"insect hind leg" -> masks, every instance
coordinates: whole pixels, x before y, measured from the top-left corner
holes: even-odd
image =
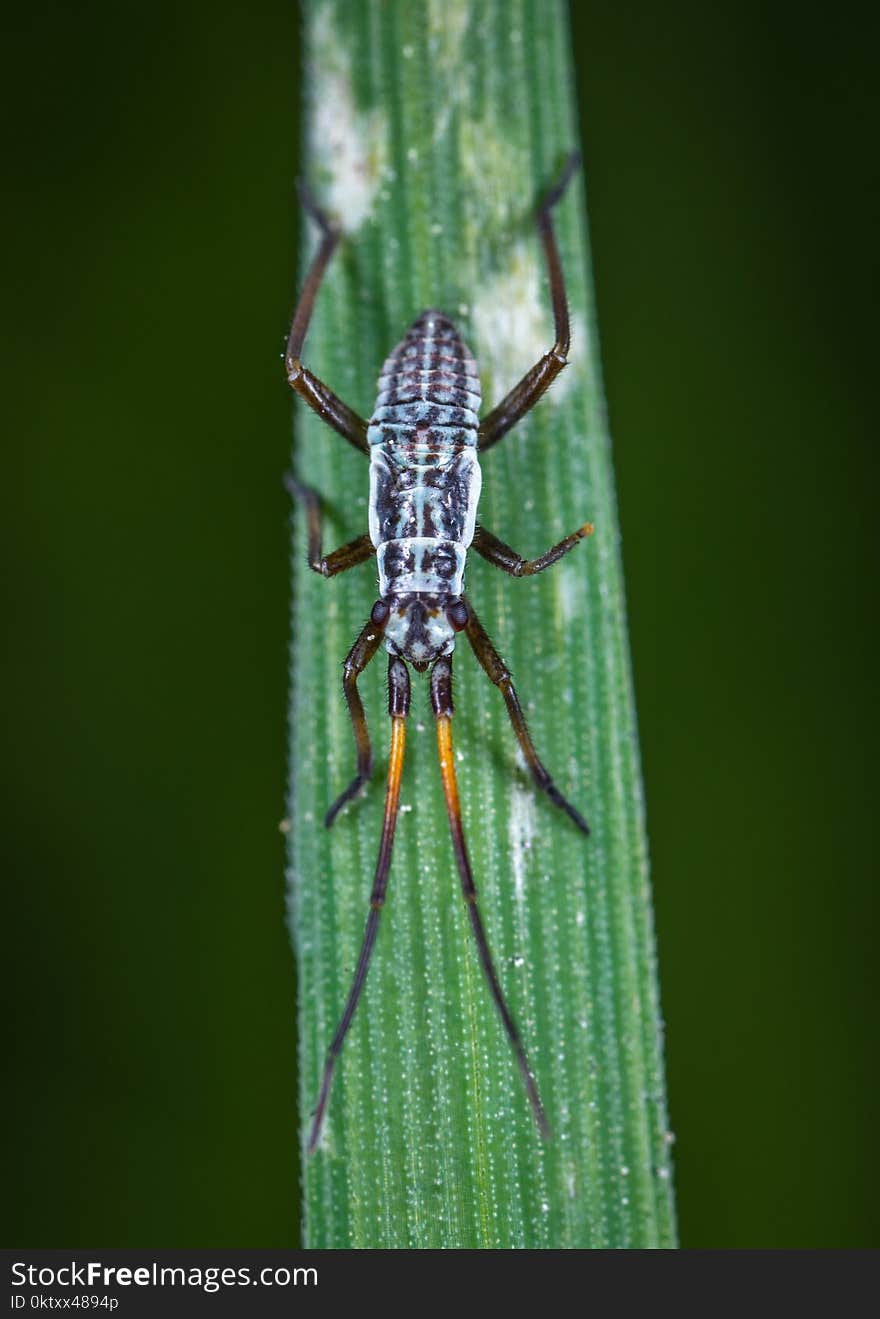
[[[542,201],[536,213],[537,226],[542,243],[549,277],[555,330],[554,346],[526,374],[505,397],[480,423],[478,447],[481,453],[496,443],[532,409],[566,365],[570,346],[570,324],[564,274],[552,219],[552,210],[562,198],[579,163],[579,154],[573,151],[567,159],[559,179]]]
[[[340,237],[340,230],[318,206],[305,184],[301,182],[298,186],[301,201],[306,212],[321,230],[321,242],[310,267],[295,311],[284,356],[288,383],[320,417],[365,455],[369,454],[366,421],[341,400],[330,388],[303,365],[300,358],[319,289]]]

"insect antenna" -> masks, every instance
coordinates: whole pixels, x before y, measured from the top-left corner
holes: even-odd
[[[477,903],[477,893],[464,834],[455,768],[451,727],[453,711],[452,694],[452,667],[450,658],[440,658],[431,672],[431,696],[436,722],[438,749],[442,782],[453,845],[463,893],[483,970],[516,1058],[539,1131],[546,1140],[550,1135],[550,1128],[516,1023],[504,998]]]
[[[313,1118],[308,1144],[308,1154],[314,1153],[320,1139],[336,1063],[355,1013],[365,983],[378,930],[379,920],[386,893],[399,808],[400,790],[406,739],[405,727],[410,703],[410,682],[406,665],[398,657],[390,657],[388,674],[391,735],[383,825],[368,917],[358,962],[345,1008],[327,1054],[319,1095]]]

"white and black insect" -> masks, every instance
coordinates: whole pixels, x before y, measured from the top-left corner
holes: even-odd
[[[341,233],[302,188],[303,205],[323,235],[296,309],[284,357],[288,382],[310,407],[370,460],[369,532],[324,556],[318,493],[290,476],[288,486],[307,509],[309,567],[328,578],[377,555],[380,596],[345,661],[343,684],[357,751],[357,775],[326,814],[327,827],[370,778],[373,757],[357,680],[384,641],[389,657],[388,681],[391,740],[383,826],[365,934],[350,993],[329,1050],[308,1144],[310,1154],[319,1142],[335,1067],[365,983],[387,885],[398,810],[410,692],[408,663],[418,672],[428,671],[443,785],[454,850],[482,967],[516,1057],[538,1126],[546,1136],[548,1124],[520,1035],[503,995],[476,901],[476,891],[463,831],[452,747],[452,659],[457,634],[464,632],[487,676],[501,691],[516,736],[535,782],[586,833],[590,832],[581,814],[562,796],[535,751],[510,674],[464,593],[465,559],[469,547],[512,576],[535,575],[556,562],[593,530],[588,522],[534,560],[526,560],[476,521],[481,482],[479,455],[496,443],[531,409],[566,364],[571,340],[563,272],[552,222],[552,210],[562,196],[579,160],[571,155],[558,182],[538,207],[537,223],[547,263],[555,324],[555,343],[491,412],[479,420],[481,393],[476,363],[450,318],[436,310],[423,311],[382,367],[375,408],[368,424],[301,363],[300,356],[320,284]]]

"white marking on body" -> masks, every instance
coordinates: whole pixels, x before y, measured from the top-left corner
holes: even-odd
[[[397,595],[424,594],[452,599],[461,595],[464,587],[464,575],[466,552],[461,544],[436,538],[405,537],[383,542],[377,547],[377,558],[380,596]],[[442,546],[449,553],[454,554],[456,563],[455,572],[448,578],[442,578],[435,572],[423,568],[425,550],[435,551]],[[386,566],[386,557],[391,546],[401,546],[408,562],[404,570],[397,567],[390,573]]]
[[[469,498],[464,530],[462,535],[461,542],[465,549],[472,543],[475,532],[477,511],[482,485],[482,474],[477,454],[477,449],[464,451],[460,456],[460,463],[470,465],[469,486]]]

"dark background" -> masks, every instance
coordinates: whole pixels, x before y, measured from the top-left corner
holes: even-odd
[[[5,498],[7,813],[5,1126],[11,1145],[2,1242],[11,1245],[282,1245],[296,1242],[298,1198],[293,969],[282,916],[288,580],[285,469],[292,408],[278,362],[295,287],[299,53],[295,4],[27,5],[14,19],[5,124]],[[604,367],[615,449],[651,839],[682,1244],[687,1246],[878,1245],[873,842],[875,579],[876,403],[876,24],[844,6],[814,18],[802,4],[576,4],[575,38]]]

